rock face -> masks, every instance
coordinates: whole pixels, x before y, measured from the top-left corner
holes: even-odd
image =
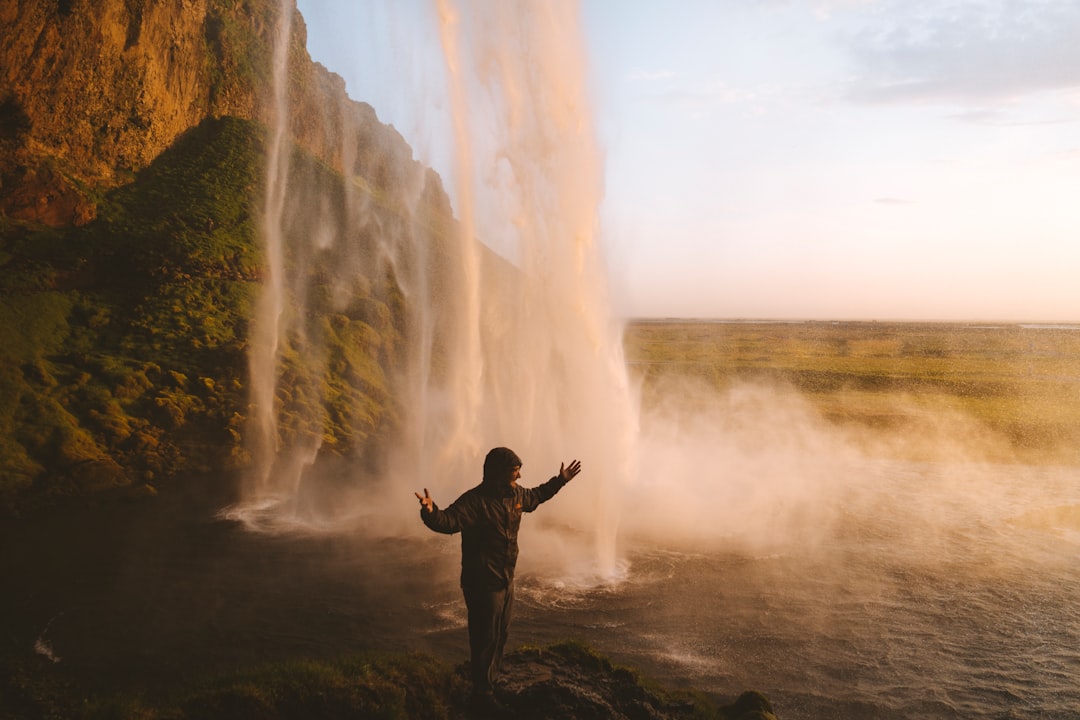
[[[266,182],[267,132],[278,120],[271,66],[283,7],[290,13],[286,85],[290,202],[311,212],[291,212],[283,226],[295,291],[287,304],[313,326],[284,334],[281,379],[275,389],[283,437],[319,437],[324,455],[341,457],[376,444],[394,424],[392,374],[404,366],[413,326],[400,286],[408,273],[438,283],[456,239],[450,202],[436,173],[418,164],[400,133],[379,121],[371,106],[348,99],[343,80],[311,60],[306,48],[306,28],[293,0],[0,0],[0,513],[22,506],[24,499],[77,496],[169,478],[223,458],[239,467],[249,461],[246,353],[255,299],[267,270],[258,228]],[[336,241],[313,248],[310,221],[316,213]],[[330,276],[347,258],[352,262],[348,289]],[[399,251],[392,262],[385,257],[385,246]]]
[[[185,132],[208,117],[232,116],[266,123],[273,117],[270,66],[280,4],[272,0],[0,0],[0,212],[11,218],[56,226],[85,224],[95,216],[95,197],[100,190],[125,183]],[[288,97],[293,140],[339,171],[344,141],[364,137],[357,162],[377,172],[409,164],[412,152],[396,131],[379,123],[371,106],[348,100],[343,80],[312,61],[306,50],[306,28],[293,3]]]

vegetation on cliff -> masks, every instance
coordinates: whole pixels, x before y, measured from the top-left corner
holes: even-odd
[[[233,118],[208,120],[190,131],[127,184],[103,195],[96,220],[82,227],[50,228],[10,221],[0,236],[0,506],[5,511],[59,496],[83,496],[114,489],[153,493],[157,482],[180,473],[234,467],[244,462],[249,326],[264,267],[258,237],[258,199],[263,195],[264,130],[256,124]],[[283,436],[316,432],[328,450],[341,454],[356,450],[383,429],[391,403],[387,373],[399,348],[404,313],[392,277],[368,279],[342,310],[331,303],[329,282],[317,263],[310,265],[303,305],[316,318],[323,363],[303,356],[305,338],[286,338],[279,394]],[[309,186],[321,187],[329,209],[342,205],[344,178],[305,152],[295,148],[291,165]],[[313,420],[296,408],[325,405],[325,411]]]
[[[227,457],[238,410],[243,407],[244,345],[259,263],[251,199],[261,182],[258,131],[247,122],[225,120],[208,122],[189,133],[131,183],[105,195],[96,221],[83,227],[57,229],[11,224],[3,234],[0,273],[0,424],[4,444],[0,449],[0,498],[8,511],[29,495],[39,500],[58,495],[79,495],[134,485],[151,492],[154,482],[183,468],[194,469]]]
[[[249,353],[254,309],[267,270],[260,232],[268,124],[274,116],[270,62],[282,5],[270,0],[195,0],[179,4],[133,0],[0,2],[0,211],[0,514],[59,496],[85,496],[119,488],[149,493],[168,476],[245,464]],[[299,439],[331,456],[361,451],[395,424],[391,369],[399,367],[410,316],[394,273],[421,264],[435,283],[453,224],[449,203],[436,174],[419,166],[401,135],[379,122],[370,106],[347,98],[343,80],[309,59],[303,20],[293,5],[286,85],[290,180],[305,190],[288,200],[304,210],[286,219],[286,261],[295,281],[286,309],[306,314],[303,333],[287,326],[277,360],[276,431],[284,447]],[[328,216],[342,247],[311,250],[310,207]],[[343,303],[330,271],[346,256],[362,263]],[[394,268],[375,252],[378,246],[403,248]],[[361,227],[348,212],[359,202],[371,227]]]

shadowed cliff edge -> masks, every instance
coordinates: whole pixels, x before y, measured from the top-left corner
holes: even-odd
[[[427,655],[366,655],[331,661],[298,661],[230,677],[197,688],[181,689],[167,699],[130,694],[88,697],[26,664],[7,667],[0,718],[59,717],[92,720],[135,718],[142,720],[194,720],[206,718],[327,720],[339,718],[374,717],[419,720],[454,720],[480,717],[468,707],[469,684],[467,666],[452,667]],[[629,668],[616,666],[587,646],[573,641],[542,648],[524,647],[505,657],[503,678],[496,690],[506,718],[541,720],[566,718],[608,720],[777,720],[767,698],[751,690],[723,706],[695,691],[663,689]]]

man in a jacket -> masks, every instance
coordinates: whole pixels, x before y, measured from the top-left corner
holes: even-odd
[[[522,461],[511,449],[499,447],[491,450],[485,458],[482,483],[466,492],[444,510],[438,508],[425,487],[423,496],[415,493],[421,504],[421,520],[432,530],[443,533],[462,533],[462,562],[461,585],[467,607],[474,703],[487,708],[496,707],[492,684],[502,656],[510,620],[514,593],[513,582],[518,550],[517,537],[523,512],[533,512],[541,503],[547,501],[580,472],[581,464],[577,460],[561,465],[559,473],[538,487],[525,488],[518,485]]]

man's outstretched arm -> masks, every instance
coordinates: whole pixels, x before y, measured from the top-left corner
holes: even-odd
[[[581,472],[581,462],[573,459],[568,465],[564,463],[560,465],[559,475],[554,476],[544,483],[534,488],[526,490],[522,510],[526,512],[532,512],[541,504],[550,499],[569,482]]]
[[[439,509],[425,487],[423,497],[417,492],[413,492],[420,502],[421,508],[420,516],[425,525],[436,532],[450,534],[459,532],[473,523],[475,512],[472,508],[472,503],[467,500],[467,496],[463,496],[444,510]]]

